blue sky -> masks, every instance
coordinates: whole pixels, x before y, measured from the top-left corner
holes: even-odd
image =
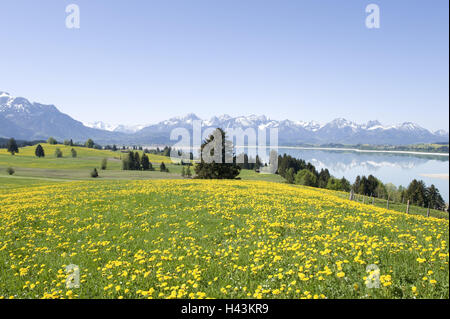
[[[50,0],[42,1],[0,0],[0,90],[35,101],[54,104],[62,111],[81,121],[101,121],[128,124],[151,123],[192,112],[203,118],[226,113],[232,115],[264,114],[274,119],[313,120],[325,122],[341,116],[361,123],[374,118],[386,124],[408,121],[416,122],[429,129],[449,128],[449,33],[449,0],[343,1],[330,0],[278,1],[252,0],[166,0],[162,1]],[[65,28],[65,6],[71,3],[79,4],[81,12],[81,28],[77,30]],[[371,3],[379,4],[381,12],[381,29],[365,28],[365,7]]]

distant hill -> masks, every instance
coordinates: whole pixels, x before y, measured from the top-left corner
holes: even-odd
[[[216,116],[208,120],[202,120],[194,114],[174,118],[144,127],[140,126],[111,125],[101,122],[96,122],[86,125],[61,112],[53,105],[45,105],[31,102],[24,98],[15,98],[4,92],[0,92],[0,137],[14,137],[18,139],[28,140],[45,139],[52,136],[59,140],[71,138],[75,141],[84,141],[90,137],[100,144],[114,143],[151,145],[152,144],[171,144],[170,133],[173,129],[181,127],[191,130],[193,121],[202,121],[202,128],[239,128],[244,130],[248,128],[258,129],[277,128],[279,137],[279,145],[290,146],[305,144],[342,144],[405,145],[419,143],[449,143],[449,133],[442,130],[432,132],[412,122],[406,122],[396,125],[386,126],[377,121],[369,121],[364,124],[359,124],[340,118],[324,124],[312,121],[308,122],[288,120],[279,121],[256,115],[233,117],[226,115]]]

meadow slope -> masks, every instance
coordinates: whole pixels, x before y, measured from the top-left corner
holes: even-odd
[[[4,189],[0,191],[0,298],[305,298],[449,298],[449,220],[408,215],[344,199],[329,191],[261,181],[211,181],[189,180],[109,181],[76,182]],[[81,279],[80,288],[66,289],[66,267],[70,264],[79,265]],[[380,288],[366,288],[366,280],[380,281]],[[377,265],[379,271],[365,272],[370,264]]]

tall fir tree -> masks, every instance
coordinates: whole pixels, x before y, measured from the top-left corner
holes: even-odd
[[[42,148],[41,144],[38,144],[35,150],[35,155],[40,158],[43,157],[45,157],[45,153],[43,147]]]
[[[7,151],[12,154],[10,155],[16,155],[14,154],[19,153],[19,149],[16,140],[14,138],[10,138],[8,141],[7,146]]]

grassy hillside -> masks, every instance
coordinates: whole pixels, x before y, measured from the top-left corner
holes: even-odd
[[[449,221],[403,214],[346,200],[329,191],[260,181],[203,181],[197,180],[97,181],[71,182],[52,185],[0,189],[0,298],[205,298],[449,298]],[[65,285],[67,275],[65,269],[68,264],[78,264],[81,278],[80,289],[67,289]],[[376,278],[378,274],[366,272],[367,265],[377,265],[379,272],[380,288],[368,289],[365,283],[368,278]]]
[[[92,180],[89,172],[95,167],[99,169],[102,158],[108,158],[108,169],[100,172],[100,180],[136,180],[159,179],[181,179],[181,166],[171,163],[170,158],[158,155],[148,154],[150,160],[153,164],[155,171],[121,171],[121,157],[125,155],[120,151],[114,152],[106,150],[99,150],[80,147],[74,147],[59,145],[41,144],[46,154],[46,158],[37,158],[34,154],[35,146],[21,148],[19,153],[13,156],[4,149],[0,149],[0,182],[8,179],[1,188],[11,188],[7,185],[32,185],[41,184],[40,180],[46,182],[50,181],[55,182],[59,181],[63,182],[83,180]],[[272,174],[260,174],[250,170],[242,170],[239,178],[243,180],[253,180],[283,183],[286,181],[281,176]],[[410,213],[425,216],[427,212],[426,208],[410,205]],[[406,212],[406,204],[390,203],[390,209],[402,212]],[[431,216],[448,219],[448,213],[431,209]],[[170,173],[162,173],[158,171],[160,162],[164,162],[169,169]],[[57,147],[63,151],[64,158],[56,158],[54,154]],[[374,205],[380,207],[386,207],[386,201],[375,199]],[[16,170],[14,176],[7,176],[6,167],[12,167]],[[335,192],[337,196],[348,199],[349,193]],[[77,158],[72,158],[69,151],[73,148],[77,151]],[[358,199],[362,202],[362,196]]]
[[[122,166],[121,159],[124,154],[120,151],[115,152],[107,150],[99,150],[80,147],[75,147],[60,145],[40,144],[43,146],[46,157],[38,159],[35,155],[35,146],[20,148],[19,153],[13,156],[4,149],[0,149],[0,175],[5,174],[6,167],[13,167],[16,171],[16,176],[31,177],[40,177],[70,179],[76,180],[89,178],[89,173],[94,167],[99,168],[103,158],[108,158],[108,164],[107,171],[100,175],[105,178],[122,178],[130,174],[133,179],[132,172],[113,173],[108,171],[120,171]],[[164,161],[167,165],[170,171],[179,175],[181,172],[181,166],[170,164],[168,158],[160,155],[148,154],[149,159],[154,165],[157,170],[160,163]],[[60,148],[63,153],[63,158],[57,158],[55,155],[56,148]],[[72,147],[77,151],[77,158],[71,158],[71,151]],[[154,172],[157,178],[158,173]],[[143,151],[140,151],[141,156]]]

